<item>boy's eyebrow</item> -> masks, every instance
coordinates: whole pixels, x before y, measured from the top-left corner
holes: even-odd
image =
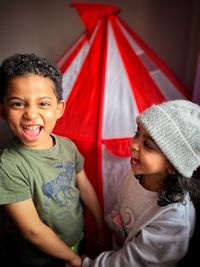
[[[8,98],[8,101],[15,100],[24,100],[22,98],[15,96],[11,96],[13,97]],[[43,96],[39,98],[39,100],[46,99],[53,99],[51,97],[47,96]]]
[[[23,100],[19,97],[11,96],[13,97],[9,97],[7,100],[7,101],[16,100],[16,99],[19,100]]]

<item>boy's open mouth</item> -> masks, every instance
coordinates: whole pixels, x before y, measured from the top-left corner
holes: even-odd
[[[39,135],[41,131],[41,126],[37,125],[25,125],[27,126],[23,126],[23,133],[26,138],[37,138]]]

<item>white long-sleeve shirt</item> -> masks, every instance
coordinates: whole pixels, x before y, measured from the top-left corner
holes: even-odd
[[[142,187],[139,182],[131,172],[125,178],[120,188],[116,205],[107,218],[108,223],[110,228],[114,229],[116,239],[116,243],[121,244],[121,248],[116,251],[108,251],[101,253],[94,261],[87,257],[83,262],[83,267],[164,267],[169,267],[176,266],[176,263],[186,254],[191,236],[194,230],[195,218],[195,210],[193,204],[189,199],[189,195],[186,196],[185,205],[178,203],[170,204],[164,207],[160,207],[157,203],[159,195],[155,192],[149,191]]]

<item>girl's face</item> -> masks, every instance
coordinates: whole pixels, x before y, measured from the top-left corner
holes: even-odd
[[[130,162],[132,170],[135,175],[143,175],[147,190],[148,189],[154,191],[159,191],[160,186],[162,186],[168,174],[172,169],[171,165],[158,146],[148,134],[141,124],[138,124],[138,128],[135,135],[130,142],[131,158]]]
[[[57,119],[60,118],[63,113],[64,109],[64,101],[58,101],[54,92],[54,85],[52,81],[48,78],[33,74],[28,74],[28,75],[17,77],[13,79],[9,82],[8,89],[4,99],[4,103],[2,107],[3,110],[1,111],[9,126],[12,131],[24,145],[33,149],[43,149],[51,147],[53,145],[53,141],[50,134],[53,129]]]

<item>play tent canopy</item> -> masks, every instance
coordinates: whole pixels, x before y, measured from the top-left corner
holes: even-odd
[[[63,116],[58,121],[53,132],[69,138],[74,141],[85,158],[85,170],[99,197],[105,213],[109,212],[115,202],[116,193],[121,180],[129,168],[129,153],[128,143],[136,129],[135,119],[138,114],[153,104],[173,99],[190,99],[191,95],[162,60],[150,48],[119,16],[120,8],[110,5],[83,3],[72,3],[72,7],[76,8],[86,29],[75,44],[62,55],[57,63],[63,75],[64,98],[66,102],[66,108]]]

